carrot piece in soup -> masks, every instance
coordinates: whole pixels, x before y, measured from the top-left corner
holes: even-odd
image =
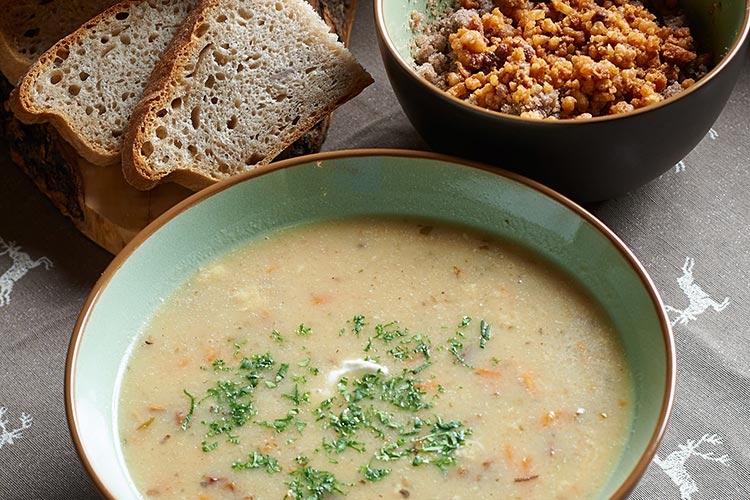
[[[548,411],[542,418],[542,427],[548,427],[558,421],[560,417],[560,413],[553,410]]]
[[[533,376],[531,372],[524,372],[521,377],[521,380],[525,386],[528,392],[533,396],[537,396],[537,388]]]

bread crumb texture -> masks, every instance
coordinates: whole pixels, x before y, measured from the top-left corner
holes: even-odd
[[[24,119],[24,114],[59,117],[71,132],[64,136],[86,157],[97,163],[119,162],[124,134],[134,107],[140,98],[149,76],[162,54],[193,5],[193,1],[183,0],[123,1],[88,22],[77,31],[53,46],[27,74],[19,84],[19,100],[24,108],[18,117]]]
[[[453,96],[484,108],[529,118],[582,118],[627,112],[658,102],[687,88],[708,71],[710,54],[698,54],[686,19],[673,0],[650,2],[651,11],[638,1],[620,0],[554,0],[539,3],[526,0],[457,0],[455,7],[426,22],[422,14],[414,13],[411,20],[413,28],[418,31],[413,52],[417,73]]]
[[[145,187],[175,171],[187,172],[190,179],[185,185],[195,188],[269,162],[286,147],[339,104],[359,93],[372,80],[305,0],[235,0],[215,2],[195,17],[189,39],[183,40],[184,48],[175,51],[174,65],[137,123],[131,125],[134,135],[132,145],[133,165],[144,182],[135,181],[136,187]],[[132,181],[126,159],[123,164],[127,178]]]

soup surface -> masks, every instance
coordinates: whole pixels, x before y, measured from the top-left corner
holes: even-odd
[[[141,336],[125,369],[118,412],[123,452],[135,484],[145,497],[273,499],[387,499],[582,498],[598,492],[621,455],[631,425],[632,387],[622,348],[605,315],[570,279],[530,253],[465,229],[426,222],[368,218],[292,228],[240,249],[202,269],[163,303]]]

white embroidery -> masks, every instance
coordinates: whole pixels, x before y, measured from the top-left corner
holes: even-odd
[[[676,280],[679,286],[688,298],[689,304],[686,308],[681,310],[669,305],[664,306],[667,313],[675,313],[678,315],[670,322],[673,327],[676,323],[685,324],[691,320],[695,320],[697,316],[703,313],[710,307],[715,311],[719,312],[726,308],[730,302],[728,296],[720,303],[709,296],[694,280],[693,273],[694,261],[691,257],[687,257],[682,268],[684,274]]]
[[[695,481],[688,472],[685,465],[688,459],[694,456],[703,458],[704,460],[718,462],[728,467],[730,460],[728,455],[717,456],[712,452],[702,453],[697,450],[703,443],[707,443],[717,446],[722,444],[722,439],[717,435],[711,435],[705,434],[699,441],[687,440],[685,445],[680,444],[677,451],[671,453],[664,460],[660,459],[658,455],[655,456],[653,462],[660,467],[679,488],[681,500],[691,500],[692,494],[698,492],[698,488]]]
[[[708,137],[713,140],[717,139],[719,136],[717,131],[712,127],[713,128],[710,128],[708,133]]]
[[[33,421],[33,417],[25,413],[22,413],[19,419],[20,423],[20,427],[8,431],[8,426],[9,422],[5,416],[7,409],[4,407],[0,407],[0,450],[5,445],[13,445],[15,440],[23,438],[23,431],[31,426]]]
[[[684,161],[682,160],[675,164],[674,168],[676,173],[683,172],[685,171],[686,165]]]
[[[12,259],[13,263],[0,277],[0,307],[10,303],[10,296],[16,282],[28,273],[28,271],[43,264],[47,270],[54,265],[46,256],[33,261],[27,253],[20,251],[21,247],[12,242],[6,242],[0,237],[0,256],[6,254]]]

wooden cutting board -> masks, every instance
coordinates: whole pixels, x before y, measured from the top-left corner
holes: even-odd
[[[113,254],[119,252],[132,238],[139,231],[165,211],[193,193],[178,185],[169,183],[161,185],[150,191],[138,191],[126,183],[119,168],[97,166],[85,161],[49,124],[25,125],[14,118],[7,105],[7,99],[13,86],[0,74],[0,137],[7,141],[12,160],[32,179],[37,186],[82,233]],[[356,0],[307,0],[344,43],[348,44],[356,8]],[[325,138],[330,120],[328,116],[282,153],[277,159],[281,159],[318,152]]]

